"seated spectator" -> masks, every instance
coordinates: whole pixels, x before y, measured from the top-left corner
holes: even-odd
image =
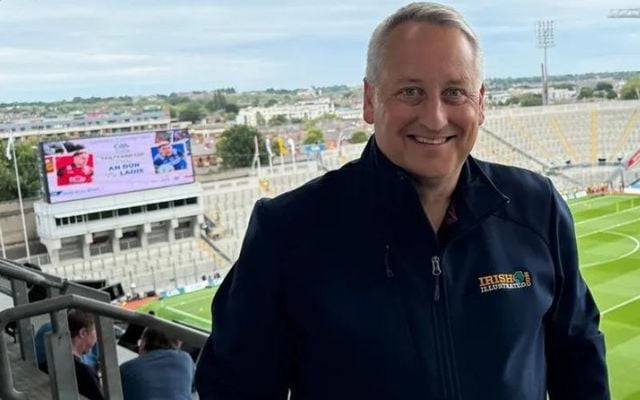
[[[43,323],[37,331],[34,338],[36,358],[39,369],[48,374],[45,345],[45,334],[52,332],[52,325],[50,321]],[[85,354],[80,357],[81,361],[97,371],[98,370],[99,356],[98,347],[96,343],[91,349],[91,351]]]
[[[90,351],[97,341],[94,317],[86,312],[75,309],[71,309],[68,314],[68,322],[71,339],[71,345],[74,358],[75,373],[78,386],[79,393],[90,400],[103,400],[104,398],[99,378],[95,369],[82,362],[81,357]]]
[[[194,370],[194,364],[190,356],[183,351],[179,350],[180,342],[168,337],[162,332],[146,327],[140,340],[139,351],[140,356],[122,364],[120,368],[124,398],[133,400],[158,399],[191,400],[192,385]]]

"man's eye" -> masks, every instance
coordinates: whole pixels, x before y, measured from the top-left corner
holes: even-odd
[[[411,87],[407,88],[403,88],[401,92],[401,94],[405,97],[409,98],[413,98],[417,97],[421,95],[421,93],[420,89],[414,87]]]
[[[424,91],[417,87],[407,87],[399,90],[397,96],[399,100],[409,104],[419,104],[424,96]]]
[[[449,97],[460,97],[464,95],[464,91],[458,88],[447,88],[443,93],[444,96]]]

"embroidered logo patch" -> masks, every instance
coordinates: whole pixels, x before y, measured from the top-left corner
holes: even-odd
[[[497,274],[480,277],[478,277],[480,292],[483,293],[499,290],[520,289],[532,286],[532,282],[530,274],[528,271],[517,271],[511,274]]]

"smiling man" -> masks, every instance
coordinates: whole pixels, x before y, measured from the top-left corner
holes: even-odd
[[[456,27],[409,20],[390,30],[382,26],[376,30],[369,52],[369,61],[365,86],[364,120],[375,126],[375,140],[382,153],[392,162],[411,175],[426,213],[434,230],[438,230],[459,177],[462,166],[474,145],[479,125],[484,121],[483,104],[484,87],[482,83],[478,50],[472,43],[475,37],[467,26],[464,31]]]
[[[212,307],[214,326],[197,368],[197,386],[201,399],[286,399],[289,391],[293,400],[388,399],[545,400],[609,400],[604,341],[598,327],[600,314],[579,272],[573,223],[568,208],[549,180],[526,170],[479,161],[470,156],[484,115],[481,51],[476,36],[461,16],[452,8],[432,3],[413,3],[397,11],[378,26],[370,40],[365,81],[364,119],[376,129],[360,159],[279,198],[257,202],[239,258],[218,291]]]

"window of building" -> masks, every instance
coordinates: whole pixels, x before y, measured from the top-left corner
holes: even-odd
[[[102,211],[100,214],[101,218],[104,219],[112,218],[113,216],[113,211],[111,210],[107,211]]]

